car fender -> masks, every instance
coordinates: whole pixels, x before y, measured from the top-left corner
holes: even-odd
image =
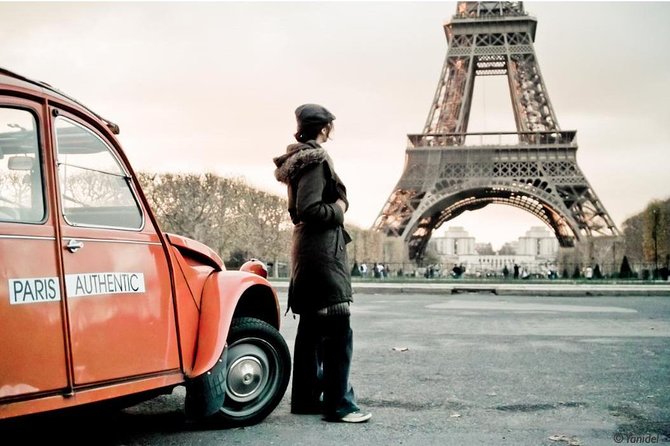
[[[280,310],[276,292],[267,280],[257,275],[239,271],[218,271],[209,276],[203,289],[195,359],[192,369],[186,373],[189,378],[194,378],[212,369],[222,355],[226,342],[233,317],[255,317],[265,321],[279,329]]]

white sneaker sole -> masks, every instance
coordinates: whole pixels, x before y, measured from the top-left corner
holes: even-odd
[[[351,414],[347,415],[341,418],[340,421],[348,423],[361,423],[366,422],[371,419],[372,415],[371,413],[367,413],[365,414],[355,414],[357,415]]]

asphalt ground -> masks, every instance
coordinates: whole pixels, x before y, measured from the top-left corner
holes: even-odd
[[[319,416],[289,414],[289,390],[276,410],[261,424],[241,429],[203,430],[183,420],[183,389],[131,408],[111,413],[42,417],[32,422],[23,421],[1,435],[15,434],[25,444],[63,439],[71,444],[160,445],[224,444],[229,445],[569,445],[657,444],[670,442],[670,299],[663,296],[569,296],[497,295],[487,291],[457,293],[356,293],[351,320],[354,331],[354,360],[351,378],[361,406],[373,413],[371,422],[359,425],[323,422]],[[292,350],[298,320],[288,315],[282,319],[282,332]],[[285,309],[286,293],[279,292]]]
[[[403,281],[395,279],[377,279],[359,280],[353,279],[352,286],[354,292],[360,294],[377,294],[381,293],[390,294],[453,294],[473,292],[482,292],[503,295],[519,296],[523,295],[536,296],[555,296],[559,297],[574,296],[670,296],[670,281],[623,281],[601,280],[541,280],[537,281],[521,280],[489,280],[447,279],[415,280]],[[286,292],[288,288],[288,280],[276,279],[271,282],[277,290]]]

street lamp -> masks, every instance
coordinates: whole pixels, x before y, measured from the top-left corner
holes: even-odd
[[[655,280],[658,279],[658,259],[657,238],[658,226],[659,222],[658,221],[659,217],[657,208],[652,208],[652,236],[654,243],[654,261],[655,269],[654,267],[653,277]]]

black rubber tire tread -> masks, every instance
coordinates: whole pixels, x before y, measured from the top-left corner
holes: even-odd
[[[289,382],[291,371],[291,361],[290,352],[285,340],[276,328],[264,321],[250,317],[240,317],[232,321],[227,341],[229,346],[242,339],[251,337],[263,339],[271,345],[277,353],[279,381],[275,393],[264,407],[258,411],[244,417],[232,417],[221,411],[213,416],[222,427],[238,427],[256,424],[263,420],[275,409],[282,399],[286,391]]]

